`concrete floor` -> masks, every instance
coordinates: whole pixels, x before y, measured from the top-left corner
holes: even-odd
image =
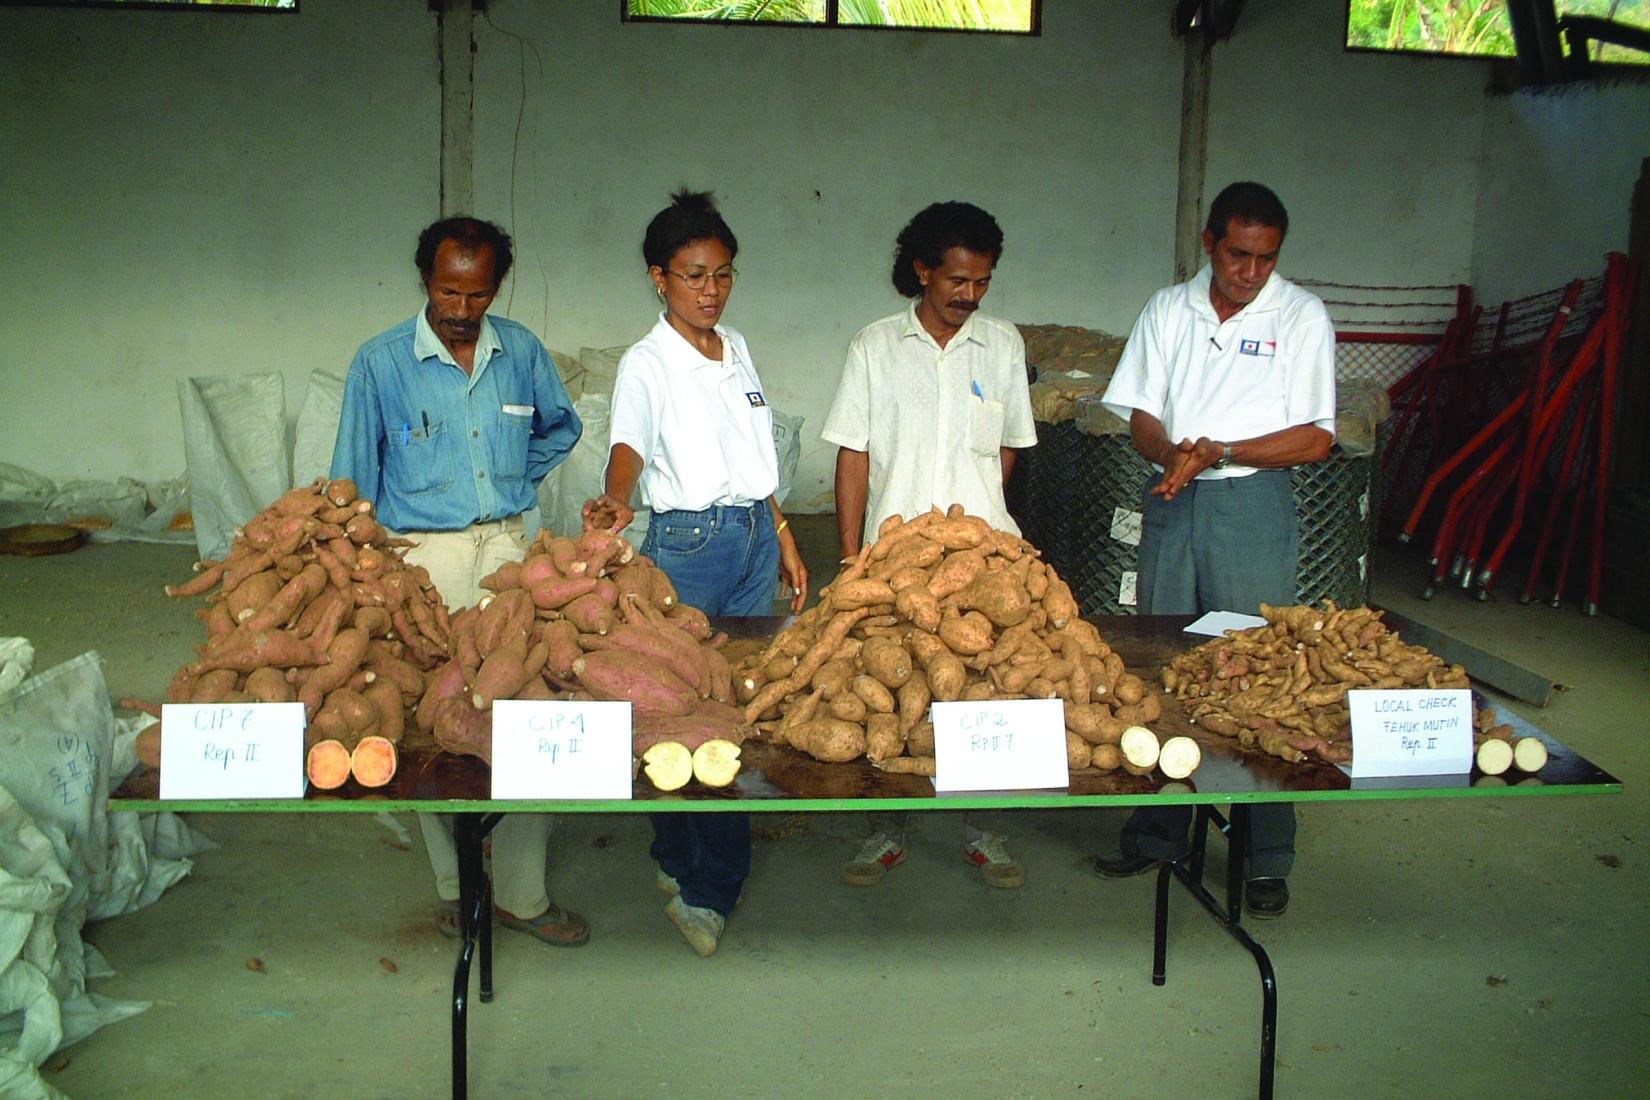
[[[920,816],[911,857],[878,888],[859,892],[836,883],[862,832],[858,815],[762,816],[753,877],[716,957],[699,960],[663,916],[640,818],[565,816],[552,839],[551,895],[591,918],[591,943],[561,951],[501,932],[496,1002],[473,1009],[470,1080],[473,1097],[1245,1097],[1255,1092],[1259,995],[1252,963],[1221,930],[1176,896],[1167,987],[1149,984],[1151,880],[1100,881],[1088,863],[1121,823],[1120,812],[1002,814],[1029,883],[1020,891],[990,891],[958,856],[959,820]],[[1650,635],[1613,620],[1513,602],[1475,604],[1451,592],[1421,604],[1419,565],[1388,554],[1377,565],[1375,599],[1561,682],[1566,689],[1548,709],[1515,708],[1625,781],[1622,796],[1305,806],[1290,913],[1255,930],[1277,965],[1280,991],[1279,1097],[1621,1097],[1650,1095],[1650,955],[1644,951],[1650,883],[1650,756],[1645,747]],[[111,996],[152,999],[156,1007],[74,1046],[48,1080],[74,1097],[438,1097],[448,1094],[447,1002],[454,948],[427,921],[432,895],[425,856],[368,817],[202,815],[192,822],[224,845],[151,909],[88,929],[121,974],[94,987]],[[33,638],[42,669],[93,647],[104,654],[111,693],[157,696],[201,633],[189,603],[162,598],[161,584],[188,576],[188,549],[99,544],[57,559],[0,558],[0,632]],[[832,517],[799,518],[818,584],[834,573]]]

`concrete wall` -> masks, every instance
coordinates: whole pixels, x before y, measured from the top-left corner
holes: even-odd
[[[278,371],[286,377],[288,409],[295,414],[309,370],[322,365],[341,372],[364,337],[414,312],[419,291],[410,266],[416,228],[438,212],[439,109],[435,25],[422,4],[398,0],[305,1],[301,15],[0,9],[0,233],[8,259],[0,268],[0,337],[9,355],[0,379],[0,458],[55,477],[173,477],[184,471],[176,377]]]
[[[1601,273],[1606,251],[1627,249],[1631,197],[1645,157],[1650,156],[1650,83],[1642,80],[1585,84],[1542,92],[1528,91],[1489,99],[1484,116],[1483,152],[1477,182],[1479,201],[1474,228],[1472,279],[1479,301],[1491,304],[1559,286],[1573,278]]]
[[[849,336],[864,323],[900,307],[887,276],[894,233],[925,202],[968,197],[996,213],[1008,246],[986,308],[1006,317],[1126,330],[1147,294],[1170,279],[1181,58],[1160,2],[1047,4],[1042,38],[620,24],[612,4],[495,0],[476,26],[476,213],[510,224],[521,248],[517,271],[496,308],[533,326],[558,351],[630,342],[655,312],[638,250],[644,223],[679,183],[714,188],[741,239],[740,280],[727,320],[747,333],[776,405],[810,418],[796,504],[827,507],[832,452],[816,439]],[[182,375],[280,370],[295,412],[310,368],[342,369],[358,342],[410,313],[419,300],[409,260],[413,234],[438,207],[439,92],[434,19],[416,0],[306,0],[299,17],[0,9],[0,228],[14,262],[0,267],[0,333],[16,359],[0,379],[6,431],[0,457],[57,477],[175,476],[183,467],[173,380]],[[1529,207],[1539,211],[1592,178],[1553,136],[1559,101],[1485,100],[1482,64],[1343,54],[1339,2],[1289,0],[1246,9],[1238,34],[1215,50],[1207,198],[1230,178],[1257,177],[1277,186],[1294,215],[1285,273],[1363,283],[1491,280],[1520,239],[1519,174],[1502,163],[1506,129],[1557,165]],[[1602,88],[1588,122],[1590,145],[1644,148],[1642,98]],[[1589,259],[1625,227],[1625,186],[1550,244]],[[1576,268],[1567,254],[1531,266],[1534,285],[1551,285]]]

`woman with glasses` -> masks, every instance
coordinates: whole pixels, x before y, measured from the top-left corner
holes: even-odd
[[[650,278],[664,309],[648,334],[626,352],[619,365],[612,402],[609,457],[603,495],[585,504],[585,526],[617,531],[629,524],[634,490],[653,513],[642,548],[671,579],[681,600],[713,616],[756,616],[772,612],[776,577],[792,590],[791,609],[800,612],[806,597],[808,573],[774,495],[779,480],[771,412],[743,336],[720,322],[735,282],[736,239],[708,194],[682,191],[648,224],[642,250]],[[742,813],[653,814],[659,887],[673,896],[665,911],[699,955],[711,955],[750,870],[750,817]]]

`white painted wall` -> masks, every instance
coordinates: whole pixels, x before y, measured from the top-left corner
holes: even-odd
[[[740,279],[726,318],[748,338],[775,407],[809,417],[793,508],[826,507],[834,450],[818,438],[850,337],[859,327],[904,306],[888,281],[895,235],[928,202],[962,197],[992,211],[1005,230],[1005,253],[985,308],[1011,318],[1124,328],[1169,270],[1174,194],[1180,55],[1151,4],[1050,4],[1041,38],[621,24],[607,4],[557,5],[497,0],[477,36],[477,207],[512,221],[521,247],[512,313],[564,350],[631,342],[647,330],[657,311],[639,251],[645,224],[680,183],[713,189],[740,242]],[[530,43],[523,110],[520,40]]]
[[[434,19],[411,0],[306,0],[301,15],[0,9],[0,229],[7,259],[0,267],[0,342],[9,352],[0,379],[0,458],[58,478],[131,476],[144,480],[178,476],[184,468],[177,377],[280,371],[294,416],[310,369],[323,365],[342,372],[362,339],[413,313],[420,294],[411,261],[417,228],[438,212],[439,104]]]
[[[1291,229],[1279,267],[1287,275],[1364,285],[1454,284],[1469,274],[1483,95],[1490,71],[1483,61],[1344,52],[1345,4],[1334,0],[1289,0],[1282,3],[1246,4],[1234,35],[1214,50],[1205,209],[1221,186],[1236,179],[1256,179],[1276,189],[1290,213]]]
[[[1491,98],[1484,116],[1484,149],[1477,182],[1479,201],[1474,233],[1472,280],[1479,301],[1490,305],[1562,285],[1575,277],[1593,276],[1603,271],[1605,252],[1627,250],[1631,197],[1645,157],[1650,157],[1650,83],[1624,80]]]
[[[476,213],[510,224],[519,242],[518,270],[497,308],[532,325],[557,350],[630,342],[654,315],[638,249],[645,222],[679,183],[715,188],[742,244],[740,283],[727,319],[748,334],[776,404],[810,417],[796,504],[827,507],[832,452],[816,438],[850,335],[901,304],[887,281],[894,234],[914,211],[937,198],[969,198],[996,213],[1008,246],[986,308],[1005,317],[1126,330],[1147,295],[1170,278],[1181,58],[1158,0],[1047,4],[1042,38],[620,24],[613,3],[494,0],[476,32]],[[306,0],[298,17],[0,8],[0,230],[11,262],[0,266],[0,336],[15,358],[0,378],[0,459],[62,477],[172,477],[183,469],[174,381],[182,375],[281,370],[294,412],[310,368],[342,369],[360,341],[408,315],[420,300],[409,258],[416,231],[438,208],[439,104],[434,21],[422,0]],[[1279,189],[1294,216],[1285,272],[1352,282],[1493,282],[1531,218],[1594,179],[1597,149],[1610,146],[1616,173],[1645,147],[1642,93],[1601,89],[1581,114],[1587,162],[1556,137],[1575,128],[1575,100],[1485,100],[1482,64],[1343,54],[1336,0],[1285,0],[1246,8],[1238,34],[1215,51],[1208,196],[1230,178],[1258,177]],[[1551,285],[1625,233],[1625,182],[1554,236],[1534,285]],[[1555,165],[1524,207],[1520,150],[1539,151]]]

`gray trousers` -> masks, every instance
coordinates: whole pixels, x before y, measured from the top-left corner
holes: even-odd
[[[1154,478],[1145,494],[1137,582],[1138,611],[1142,614],[1199,614],[1217,609],[1256,615],[1260,603],[1293,604],[1298,560],[1298,531],[1289,470],[1274,470],[1231,479],[1193,481],[1170,502],[1149,493],[1161,478]],[[1252,806],[1247,878],[1282,878],[1293,865],[1296,822],[1292,803],[1265,803]],[[1120,845],[1124,855],[1174,860],[1187,852],[1192,807],[1144,807],[1134,812],[1125,826]]]

